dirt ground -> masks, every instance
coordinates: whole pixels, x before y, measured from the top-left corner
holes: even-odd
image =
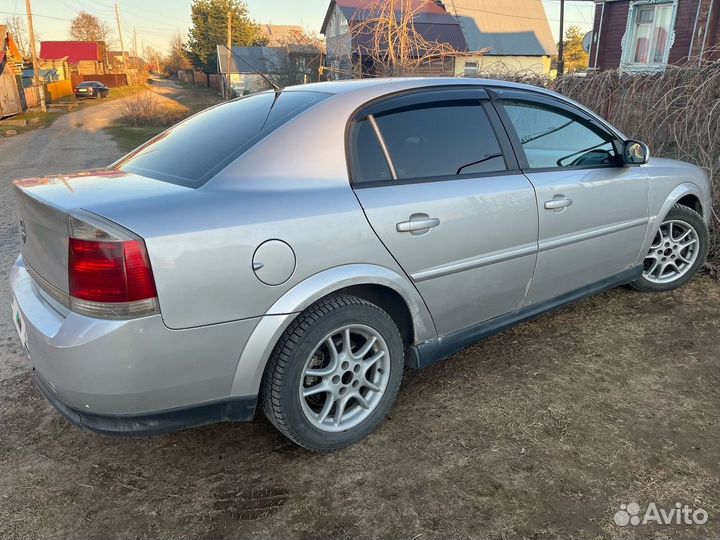
[[[720,537],[720,283],[701,277],[674,294],[643,295],[624,288],[610,291],[490,338],[427,370],[407,373],[394,412],[376,432],[356,446],[327,456],[310,453],[287,442],[260,414],[253,423],[218,425],[155,438],[113,439],[78,430],[62,419],[32,385],[29,365],[11,326],[7,274],[19,248],[9,181],[17,176],[107,164],[115,155],[114,143],[94,127],[97,117],[114,113],[100,104],[88,119],[80,112],[67,115],[50,128],[0,142],[0,538],[66,537],[119,538],[171,537],[176,538],[483,538],[530,537],[703,538]],[[615,525],[612,518],[621,505],[633,502],[670,509],[676,501],[709,512],[706,525]]]

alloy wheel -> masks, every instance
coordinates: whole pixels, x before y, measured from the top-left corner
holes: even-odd
[[[684,276],[693,266],[698,256],[699,250],[699,243],[698,234],[694,227],[685,221],[674,219],[662,223],[645,258],[643,276],[647,281],[658,284],[664,284],[672,282]]]
[[[354,324],[341,327],[331,332],[323,338],[305,363],[299,389],[299,395],[304,415],[312,425],[324,431],[333,432],[345,431],[358,425],[368,418],[380,403],[388,384],[390,376],[390,360],[388,345],[378,331],[366,325]]]

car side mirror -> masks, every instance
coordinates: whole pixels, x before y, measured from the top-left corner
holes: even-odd
[[[626,140],[623,145],[623,160],[625,164],[632,165],[640,165],[648,163],[650,155],[650,152],[648,146],[642,142],[634,140]]]

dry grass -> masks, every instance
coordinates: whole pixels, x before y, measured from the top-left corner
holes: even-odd
[[[127,152],[143,144],[169,127],[200,111],[217,104],[222,100],[213,90],[199,88],[151,84],[147,86],[128,89],[123,97],[128,97],[122,102],[121,115],[112,126],[107,129],[123,151]]]
[[[143,127],[151,125],[155,121],[159,108],[158,97],[153,93],[148,91],[143,88],[138,88],[129,94],[120,104],[121,116],[124,122],[134,127]]]
[[[145,87],[137,87],[132,90],[120,104],[121,116],[121,123],[133,127],[171,126],[191,114],[189,109],[176,101],[164,97]]]
[[[648,296],[625,289],[613,290],[489,338],[426,370],[406,372],[397,404],[381,427],[361,443],[331,455],[312,454],[287,442],[260,414],[254,423],[216,425],[155,438],[113,439],[77,430],[62,419],[31,384],[29,372],[0,382],[0,538],[374,538],[431,540],[445,538],[720,538],[719,501],[720,373],[716,340],[720,329],[720,284],[701,277],[679,291]],[[611,518],[620,505],[632,501],[669,508],[679,501],[710,513],[707,525],[616,527]],[[0,361],[11,362],[24,353],[15,339],[0,344]]]

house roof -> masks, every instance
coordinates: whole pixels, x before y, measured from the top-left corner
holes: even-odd
[[[276,46],[280,46],[295,42],[303,37],[304,33],[302,26],[292,25],[280,25],[262,24],[260,27],[261,32],[268,41],[267,46],[271,47]]]
[[[41,44],[40,57],[44,59],[54,59],[66,57],[69,64],[77,64],[81,61],[102,61],[100,42],[61,41],[43,41]]]
[[[476,51],[488,48],[487,55],[541,56],[558,54],[541,0],[446,0],[445,4],[449,12],[457,18],[470,50]]]
[[[468,51],[468,46],[457,20],[446,10],[444,5],[439,0],[409,0],[411,9],[415,10],[414,25],[415,29],[422,37],[428,41],[448,44],[458,51]],[[320,32],[324,35],[335,7],[339,9],[348,21],[351,27],[371,18],[379,0],[331,0]],[[366,32],[353,36],[353,48],[371,48],[372,38],[370,33]]]
[[[231,73],[251,74],[258,72],[266,74],[278,73],[282,68],[282,64],[286,57],[288,49],[283,47],[240,47],[232,46],[231,69]],[[217,49],[217,56],[221,73],[227,73],[227,62],[228,56],[226,47],[218,44]]]

